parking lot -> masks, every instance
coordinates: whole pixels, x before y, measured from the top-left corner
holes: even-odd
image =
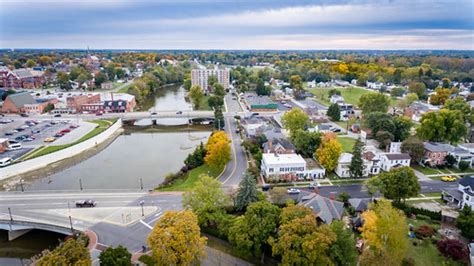
[[[3,158],[9,157],[15,160],[37,147],[51,145],[61,145],[71,143],[79,139],[97,125],[77,120],[59,119],[41,119],[9,118],[14,121],[4,124],[0,124],[0,138],[5,138],[9,140],[11,146],[12,143],[20,143],[22,147],[20,149],[8,150],[0,154],[0,159]],[[63,134],[57,134],[61,132]],[[46,140],[51,142],[44,141]]]

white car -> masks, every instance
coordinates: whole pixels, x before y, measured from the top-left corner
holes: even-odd
[[[12,159],[9,157],[4,158],[0,159],[0,167],[5,167],[11,164],[12,163]]]
[[[300,192],[300,190],[295,188],[288,188],[288,194],[299,194]]]

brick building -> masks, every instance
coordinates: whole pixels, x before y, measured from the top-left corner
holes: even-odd
[[[77,112],[81,112],[82,110],[82,106],[88,104],[95,104],[100,103],[101,99],[100,94],[89,94],[85,95],[79,95],[67,97],[66,101],[67,103],[67,108],[75,110]]]
[[[37,70],[24,68],[14,70],[10,70],[5,67],[0,67],[0,87],[7,88],[24,88],[29,89],[38,88],[42,87],[45,82],[44,71]]]

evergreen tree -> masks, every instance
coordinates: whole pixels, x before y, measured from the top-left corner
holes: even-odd
[[[242,179],[239,184],[239,188],[235,204],[237,208],[237,210],[242,210],[246,208],[250,203],[258,201],[258,194],[255,177],[251,174],[251,173],[247,172],[243,175]]]
[[[334,103],[328,108],[327,115],[328,116],[334,121],[339,121],[340,119],[340,109],[337,103]]]
[[[350,166],[349,167],[350,176],[353,178],[359,178],[363,177],[364,164],[362,156],[362,153],[364,149],[364,145],[362,141],[358,138],[353,148],[352,155],[353,155]]]
[[[219,108],[218,108],[214,110],[214,114],[215,118],[214,127],[218,130],[222,130],[224,127],[225,126],[224,117],[222,110]]]

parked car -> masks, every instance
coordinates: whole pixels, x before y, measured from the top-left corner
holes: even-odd
[[[29,117],[29,115],[25,113],[21,113],[20,116],[23,117]]]
[[[6,131],[5,136],[9,136],[13,135],[19,131],[16,130],[12,130],[7,132]]]
[[[288,188],[288,194],[299,194],[300,192],[300,190],[295,188]]]
[[[33,134],[37,134],[41,132],[39,129],[35,129],[30,132]]]
[[[8,150],[18,150],[22,149],[22,145],[19,142],[15,141],[9,141],[8,146]]]
[[[54,117],[61,117],[61,114],[55,114]]]
[[[45,139],[44,138],[44,142],[53,142],[57,139],[53,137],[49,137]]]
[[[0,159],[0,167],[5,167],[11,164],[12,163],[12,159],[9,157],[4,158]]]
[[[157,112],[151,112],[151,115],[157,115]]]
[[[79,127],[79,125],[73,124],[69,126],[70,129],[74,129]]]
[[[337,128],[332,128],[331,131],[335,133],[340,132],[341,132],[341,129]]]
[[[19,128],[14,129],[18,132],[24,131],[24,129],[20,127],[21,128]]]
[[[180,111],[177,111],[176,114],[182,114],[184,112]]]
[[[442,181],[447,182],[453,182],[457,180],[455,177],[451,176],[443,176],[441,179]]]
[[[59,132],[61,133],[68,133],[72,131],[69,129],[64,129]]]
[[[96,205],[95,201],[93,200],[84,200],[80,201],[76,201],[75,203],[76,207],[82,208],[83,207],[95,207]]]
[[[55,138],[59,138],[63,136],[64,136],[64,134],[60,132],[56,133],[54,136]]]
[[[104,114],[100,112],[99,112],[95,114],[97,115],[95,116],[102,116]]]

